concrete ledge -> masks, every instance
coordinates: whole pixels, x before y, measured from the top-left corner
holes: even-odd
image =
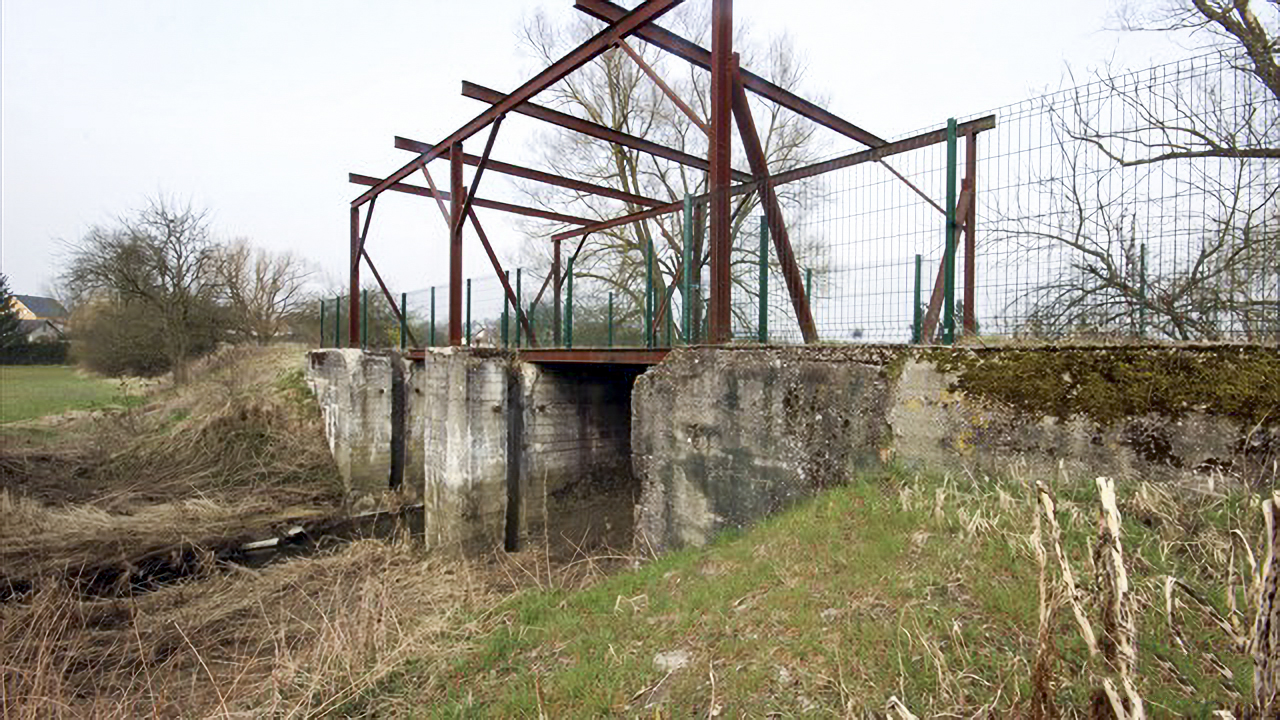
[[[313,350],[309,353],[307,379],[321,409],[328,441],[346,489],[350,495],[359,496],[385,493],[390,487],[392,456],[392,362],[399,362],[392,355],[371,353],[350,349]]]

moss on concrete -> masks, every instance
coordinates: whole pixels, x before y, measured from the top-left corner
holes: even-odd
[[[1192,412],[1232,418],[1244,424],[1274,424],[1280,416],[1280,354],[1273,349],[1250,346],[1226,346],[1202,348],[1035,348],[980,351],[952,349],[922,350],[920,357],[956,378],[950,387],[972,396],[997,400],[1019,409],[1062,418],[1081,416],[1102,424],[1149,414],[1178,418]]]

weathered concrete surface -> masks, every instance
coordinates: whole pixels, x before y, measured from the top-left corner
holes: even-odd
[[[634,380],[642,369],[623,366],[542,366],[520,362],[518,370],[520,416],[519,429],[519,534],[524,537],[541,531],[548,498],[589,491],[591,485],[632,483],[631,442],[631,391]]]
[[[415,445],[420,437],[426,543],[429,548],[490,549],[504,544],[508,495],[509,357],[499,353],[450,348],[431,350],[413,369],[407,384],[417,399],[409,403],[415,415],[408,423]]]
[[[719,530],[746,526],[826,487],[844,482],[852,471],[879,463],[891,440],[885,420],[889,390],[881,355],[854,348],[823,348],[821,352],[796,348],[771,349],[677,349],[636,381],[632,402],[632,445],[634,468],[642,486],[636,517],[637,544],[656,549],[703,544]]]
[[[328,441],[347,492],[354,496],[380,494],[389,490],[392,465],[392,363],[399,360],[390,355],[347,349],[327,349],[309,352],[307,379],[321,409]]]
[[[908,357],[896,383],[888,421],[893,429],[895,458],[908,466],[991,473],[1007,472],[1015,461],[1032,474],[1055,474],[1061,465],[1072,477],[1108,476],[1197,485],[1213,475],[1217,481],[1224,471],[1240,482],[1255,482],[1267,447],[1276,447],[1280,423],[1255,424],[1201,410],[1168,415],[1151,412],[1098,420],[1076,412],[1061,418],[1051,406],[1038,411],[960,389],[959,374],[939,370],[936,363],[916,355]],[[1054,380],[1069,384],[1069,377]]]

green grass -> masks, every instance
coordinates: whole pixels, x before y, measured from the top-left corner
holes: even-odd
[[[366,711],[394,699],[433,717],[562,717],[707,715],[713,699],[725,716],[808,715],[836,717],[878,709],[894,694],[922,717],[992,706],[996,714],[1023,714],[1027,710],[1038,623],[1037,568],[1030,550],[1031,508],[1027,495],[1012,482],[968,481],[962,487],[944,479],[885,473],[861,478],[746,532],[723,537],[708,548],[670,553],[635,571],[618,574],[582,591],[527,591],[486,612],[487,627],[443,673],[434,658],[411,661],[360,701]],[[1165,631],[1160,584],[1164,573],[1175,573],[1219,599],[1222,578],[1185,548],[1218,544],[1231,508],[1215,505],[1194,513],[1202,535],[1192,536],[1152,518],[1126,517],[1124,535],[1131,579],[1138,595],[1141,690],[1151,713],[1202,716],[1231,702],[1201,657],[1180,655]],[[1087,651],[1065,606],[1055,617],[1055,701],[1061,708],[1087,709],[1094,684],[1085,671]],[[1089,588],[1088,540],[1093,536],[1096,498],[1086,490],[1060,493],[1060,517],[1077,577]],[[1188,612],[1182,618],[1191,648],[1213,647],[1235,674],[1240,691],[1248,697],[1248,658],[1224,652],[1222,636]],[[656,653],[687,651],[691,663],[669,676],[654,665]],[[1169,671],[1155,665],[1156,652],[1169,659],[1197,688],[1193,695],[1177,688]],[[938,489],[947,491],[942,518],[933,511]]]
[[[118,382],[78,374],[75,368],[68,366],[0,366],[0,424],[31,419],[77,409],[85,409],[132,404],[137,399],[121,391]]]

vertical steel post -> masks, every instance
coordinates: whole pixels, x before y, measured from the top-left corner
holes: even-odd
[[[664,313],[665,339],[665,347],[669,348],[672,347],[673,331],[673,324],[674,326],[672,309],[668,300],[667,312]]]
[[[912,344],[920,344],[922,341],[921,334],[922,316],[923,310],[921,306],[922,258],[921,254],[915,254],[915,261],[914,285],[913,302],[913,307]]]
[[[502,316],[501,338],[502,346],[505,348],[510,348],[509,325],[510,303],[504,291],[504,304]],[[508,285],[510,280],[510,275],[509,271],[504,271]]]
[[[768,255],[769,233],[766,218],[762,215],[759,219],[758,287],[759,302],[757,335],[758,343],[768,344]]]
[[[966,177],[969,189],[968,206],[963,227],[965,239],[964,290],[963,328],[966,335],[976,335],[978,331],[978,324],[976,316],[976,207],[977,189],[977,133],[969,133],[966,138]]]
[[[561,241],[554,239],[553,246],[552,271],[553,275],[552,283],[553,287],[552,309],[553,343],[556,347],[560,346],[562,341],[561,310]]]
[[[654,318],[653,275],[653,246],[651,242],[647,242],[645,251],[646,255],[645,314],[645,344],[648,349],[654,347],[654,333],[653,322]]]
[[[568,262],[566,273],[566,284],[564,318],[565,326],[564,330],[565,346],[567,349],[571,349],[573,345],[573,267],[574,259],[571,257]]]
[[[809,269],[806,269],[805,278],[805,294],[806,302],[812,306],[812,271],[810,267]]]
[[[733,37],[732,0],[712,0],[712,44],[710,102],[709,165],[711,272],[709,342],[719,344],[728,342],[731,335],[731,253],[732,247],[729,187],[732,137],[732,43]]]
[[[607,346],[612,348],[614,344],[614,327],[613,323],[614,317],[614,294],[611,290],[608,297],[607,333]]]
[[[335,297],[334,330],[334,348],[341,348],[341,295]]]
[[[683,207],[682,260],[683,273],[682,282],[682,299],[683,319],[682,323],[685,345],[693,344],[692,327],[693,308],[692,287],[693,259],[692,255],[693,233],[693,199],[692,194],[686,192]]]
[[[400,302],[400,350],[405,350],[407,346],[408,325],[407,314],[407,293],[402,292]]]
[[[451,200],[450,229],[450,276],[449,297],[450,305],[449,328],[449,345],[458,346],[462,341],[463,228],[465,219],[461,213],[465,204],[465,188],[463,184],[463,149],[461,143],[455,143],[449,148]]]
[[[359,334],[360,275],[359,264],[360,243],[359,220],[359,207],[353,207],[350,211],[350,273],[349,277],[348,346],[353,348],[357,346]]]
[[[326,301],[322,299],[320,301],[320,319],[319,323],[320,327],[320,334],[319,347],[323,348],[326,347],[325,342],[325,327],[326,305]]]
[[[516,310],[518,319],[523,308],[522,301],[522,269],[517,268],[516,275]],[[522,342],[523,324],[517,320],[515,327],[516,334],[515,343],[516,348],[522,348]]]
[[[956,119],[950,118],[947,123],[946,173],[946,230],[944,258],[944,297],[943,320],[943,343],[949,345],[955,344],[955,314],[954,310],[956,241],[955,233],[956,225],[956,214],[955,210],[956,196],[957,150]]]
[[[470,347],[472,338],[471,317],[472,279],[467,277],[466,282],[466,297],[465,326],[465,337],[466,345]]]
[[[436,347],[436,289],[434,286],[430,288],[430,318],[429,341],[429,346]]]
[[[1141,249],[1140,264],[1139,271],[1140,275],[1139,282],[1139,338],[1145,337],[1146,325],[1147,283],[1147,247],[1145,243],[1141,243]]]
[[[361,341],[361,349],[364,350],[368,348],[368,290],[361,290],[361,331],[360,335]]]

